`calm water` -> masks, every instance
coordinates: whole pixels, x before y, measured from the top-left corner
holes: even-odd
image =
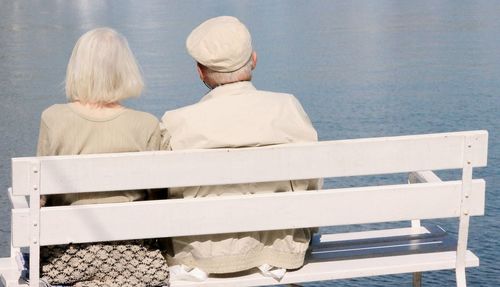
[[[5,191],[10,184],[10,157],[34,155],[40,114],[46,106],[65,101],[62,83],[68,58],[76,39],[85,31],[100,26],[112,26],[126,36],[144,71],[147,88],[141,99],[128,102],[129,106],[150,112],[160,117],[164,111],[196,102],[207,91],[199,81],[192,61],[185,52],[184,41],[191,29],[205,19],[224,14],[237,16],[250,27],[259,59],[253,83],[259,88],[293,93],[300,99],[319,132],[321,139],[336,139],[481,129],[491,132],[488,168],[478,170],[474,175],[487,179],[486,216],[471,219],[470,246],[481,258],[481,267],[467,271],[469,286],[500,286],[499,256],[500,220],[500,149],[498,145],[500,130],[500,2],[494,1],[166,1],[34,0],[30,1],[0,0],[0,195],[0,257],[8,254],[10,227],[9,207]],[[405,275],[313,284],[309,286],[411,286],[411,276]],[[372,182],[403,182],[406,175],[330,180],[329,185],[344,186],[360,185]],[[454,274],[450,272],[424,273],[424,286],[450,286],[454,284]],[[445,227],[455,233],[456,221],[441,221]],[[446,178],[459,177],[456,172],[440,173]]]

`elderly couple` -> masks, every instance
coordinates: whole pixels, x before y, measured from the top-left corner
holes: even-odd
[[[317,141],[317,134],[303,108],[293,95],[257,90],[250,81],[258,58],[252,47],[250,33],[242,23],[234,17],[223,16],[207,20],[192,31],[186,42],[188,52],[196,60],[199,77],[211,90],[198,103],[172,111],[167,111],[160,122],[152,115],[124,107],[120,104],[121,100],[139,95],[143,87],[140,71],[125,38],[110,28],[100,28],[85,33],[76,43],[67,67],[66,82],[66,93],[69,103],[53,105],[42,113],[37,155],[41,156],[142,151],[163,149],[174,150],[197,148],[233,148],[298,142]],[[164,254],[169,266],[180,265],[186,269],[197,268],[207,274],[233,273],[247,270],[264,265],[284,269],[295,269],[301,267],[310,238],[309,229],[301,229],[185,237],[172,239],[171,245]],[[227,186],[212,186],[173,188],[169,190],[169,198],[203,197],[208,196],[318,189],[318,180],[303,180],[255,184],[251,183]],[[46,205],[84,204],[133,201],[147,199],[147,194],[142,191],[125,191],[87,194],[72,194],[52,196],[44,199]],[[148,279],[135,278],[133,283],[127,282],[127,278],[121,278],[121,283],[116,283],[116,276],[101,275],[101,282],[108,279],[107,286],[120,285],[148,286],[158,284]],[[98,280],[90,275],[80,281]],[[44,274],[51,272],[49,267]],[[53,259],[49,264],[55,264]]]

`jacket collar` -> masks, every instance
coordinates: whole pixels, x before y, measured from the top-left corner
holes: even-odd
[[[205,95],[199,102],[209,100],[213,98],[228,95],[230,95],[247,91],[255,91],[256,89],[250,81],[242,81],[240,82],[232,83],[219,86],[215,88]]]

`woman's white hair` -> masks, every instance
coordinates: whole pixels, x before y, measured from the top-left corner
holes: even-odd
[[[140,69],[130,48],[126,39],[114,30],[109,28],[98,28],[87,32],[80,37],[74,47],[67,67],[65,89],[67,98],[71,101],[79,101],[82,103],[103,104],[114,103],[127,98],[139,96],[144,86]]]

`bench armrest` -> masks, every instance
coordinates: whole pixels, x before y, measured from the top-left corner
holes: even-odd
[[[13,209],[27,208],[29,207],[28,202],[26,196],[17,196],[13,195],[12,187],[8,189],[8,194],[11,205]]]
[[[426,183],[441,182],[442,180],[432,171],[420,171],[416,172],[412,172],[409,174],[408,183]]]

